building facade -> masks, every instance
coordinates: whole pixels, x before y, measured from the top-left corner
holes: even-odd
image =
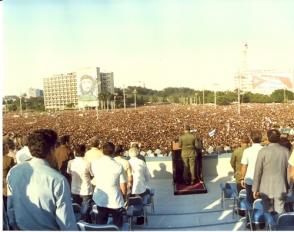
[[[104,93],[108,93],[106,92],[113,94],[114,94],[114,83],[113,72],[109,72],[111,73],[100,73],[101,88],[101,92]]]
[[[89,67],[87,68],[82,68],[73,73],[55,75],[44,79],[43,83],[44,87],[44,99],[45,109],[48,110],[52,109],[61,110],[68,108],[76,108],[97,107],[98,103],[98,97],[100,93],[105,93],[107,92],[113,94],[114,92],[114,84],[113,73],[100,73],[100,67]]]
[[[54,109],[58,110],[62,110],[68,107],[77,107],[78,103],[77,92],[77,83],[76,74],[74,73],[70,73],[66,74],[62,74],[54,75],[43,80],[44,92],[44,101],[45,109],[47,110]]]
[[[26,97],[29,98],[34,97],[32,98],[38,97],[42,97],[43,95],[43,90],[33,88],[29,88],[26,93]]]

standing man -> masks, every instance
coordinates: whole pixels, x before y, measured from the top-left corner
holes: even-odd
[[[89,163],[93,162],[96,159],[100,158],[103,154],[101,150],[99,148],[100,141],[98,136],[95,136],[90,139],[90,144],[91,148],[85,153],[85,155],[84,159]]]
[[[10,226],[15,230],[77,230],[76,219],[73,211],[69,186],[67,181],[64,176],[50,166],[46,158],[53,155],[57,138],[56,132],[49,129],[41,129],[33,132],[28,138],[28,146],[33,159],[15,166],[9,171],[7,179],[9,189],[11,194],[8,198],[8,208],[7,212]]]
[[[255,199],[259,197],[263,198],[264,204],[266,210],[276,211],[278,214],[283,213],[284,209],[284,202],[283,195],[287,193],[288,189],[287,172],[289,155],[289,151],[284,147],[278,144],[280,139],[280,132],[276,129],[270,129],[267,133],[268,141],[270,142],[269,145],[261,149],[258,155],[255,167],[254,177],[253,184],[253,195]]]
[[[251,147],[245,149],[242,157],[241,164],[242,164],[241,169],[241,179],[240,177],[241,182],[241,186],[246,189],[246,196],[249,203],[253,204],[254,201],[252,187],[253,183],[254,173],[256,162],[259,152],[263,147],[261,146],[262,134],[260,130],[252,130],[250,134],[250,136],[252,143],[253,143]]]
[[[232,167],[234,171],[234,176],[237,184],[237,188],[238,194],[242,188],[241,183],[241,178],[243,181],[241,170],[241,162],[244,150],[247,148],[249,143],[250,143],[249,138],[246,136],[244,136],[241,140],[241,146],[234,150],[230,161]]]
[[[91,164],[91,170],[94,176],[95,182],[95,188],[93,196],[93,199],[96,204],[98,208],[98,212],[97,221],[98,224],[107,224],[109,214],[112,214],[114,224],[119,227],[122,227],[123,221],[122,209],[124,206],[124,198],[126,197],[127,189],[127,179],[124,171],[122,165],[115,161],[112,157],[115,151],[115,147],[113,143],[108,142],[103,145],[103,155],[98,159],[94,160]]]
[[[195,137],[191,134],[190,129],[190,128],[187,124],[185,127],[184,134],[180,136],[179,141],[179,146],[182,150],[181,151],[181,157],[183,161],[184,167],[183,176],[184,182],[188,185],[192,185],[196,183],[195,166],[195,157],[196,153],[195,146]],[[188,177],[191,176],[191,179]]]

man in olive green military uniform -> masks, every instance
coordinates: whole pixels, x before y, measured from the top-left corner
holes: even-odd
[[[241,162],[244,150],[247,148],[250,142],[248,136],[244,136],[241,140],[241,146],[235,149],[231,157],[231,158],[230,162],[232,167],[234,170],[234,176],[236,180],[237,186],[237,190],[239,193],[242,188],[243,190],[243,187],[241,185],[241,180],[242,176],[241,169]]]
[[[183,161],[184,165],[183,177],[186,184],[194,184],[196,183],[195,170],[195,160],[196,156],[195,143],[195,137],[191,134],[189,126],[185,126],[185,130],[183,135],[180,136],[179,141],[179,145],[182,150],[181,151],[181,157]],[[189,174],[191,177],[191,182],[189,182]]]

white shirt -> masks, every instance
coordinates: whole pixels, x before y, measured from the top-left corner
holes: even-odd
[[[90,164],[81,157],[77,157],[74,159],[69,161],[68,164],[67,169],[67,173],[71,175],[72,176],[71,187],[71,192],[78,195],[85,196],[92,195],[93,193],[93,187],[91,183],[91,179]]]
[[[23,148],[16,152],[16,160],[17,164],[24,162],[32,158],[32,156],[29,150],[28,146],[24,146]]]
[[[245,149],[242,156],[241,164],[243,165],[247,165],[247,169],[244,180],[247,185],[253,185],[253,181],[255,166],[258,154],[258,153],[263,147],[258,143],[252,143],[254,144],[250,147]]]
[[[91,164],[91,171],[94,175],[95,179],[95,188],[93,196],[93,199],[98,206],[103,207],[109,208],[116,209],[120,208],[124,206],[124,201],[123,196],[120,190],[120,183],[127,183],[127,179],[124,172],[122,165],[117,162],[112,158],[103,154],[100,159],[94,160]]]
[[[131,157],[131,159],[129,161],[130,164],[132,169],[133,179],[132,194],[140,194],[145,192],[150,178],[150,174],[148,169],[146,163],[140,159],[136,157]]]
[[[84,159],[89,163],[93,162],[95,159],[99,158],[103,155],[102,151],[95,147],[93,147],[85,153],[85,155]]]
[[[117,162],[121,164],[124,170],[127,177],[133,176],[132,175],[131,167],[129,161],[120,156],[117,156],[113,159]]]

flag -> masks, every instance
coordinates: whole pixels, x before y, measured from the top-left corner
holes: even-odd
[[[213,130],[208,133],[208,134],[211,138],[212,137],[215,135],[216,131],[216,129]]]

